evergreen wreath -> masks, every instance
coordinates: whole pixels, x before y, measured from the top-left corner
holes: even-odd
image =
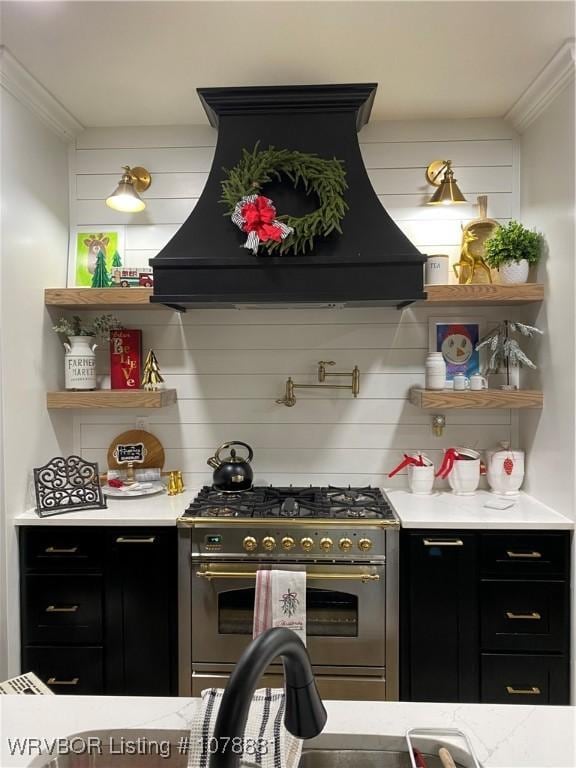
[[[290,251],[297,255],[312,249],[316,236],[326,237],[335,231],[342,234],[341,222],[348,207],[343,195],[347,185],[343,162],[335,158],[329,160],[310,154],[270,146],[265,150],[260,150],[258,141],[252,151],[243,150],[240,162],[232,169],[224,169],[226,177],[222,184],[222,197],[220,202],[228,206],[227,214],[240,229],[249,234],[245,246],[257,254],[260,246],[264,246],[269,254],[283,254]],[[319,201],[319,207],[310,213],[300,217],[285,215],[277,216],[273,201],[261,195],[260,190],[266,183],[281,179],[283,175],[291,180],[295,188],[301,183],[306,194],[314,193]]]

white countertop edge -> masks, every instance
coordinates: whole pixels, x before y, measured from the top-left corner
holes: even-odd
[[[457,496],[449,492],[440,492],[427,496],[418,496],[404,490],[388,490],[387,493],[404,529],[517,530],[572,530],[576,526],[573,521],[527,494],[523,493],[507,499],[515,502],[514,506],[506,510],[495,510],[484,507],[486,501],[502,498],[486,491],[480,491],[472,497]],[[128,526],[141,527],[148,526],[163,527],[174,526],[200,488],[192,488],[179,495],[170,497],[165,494],[127,499],[108,498],[108,509],[71,512],[42,518],[33,510],[28,510],[17,515],[12,519],[14,526]]]
[[[329,719],[323,733],[315,739],[305,743],[305,748],[377,748],[382,735],[403,739],[407,730],[416,727],[458,728],[469,736],[480,762],[484,768],[572,768],[576,763],[576,708],[572,707],[432,703],[325,701]],[[0,700],[2,734],[1,755],[3,768],[22,768],[32,761],[30,756],[8,756],[7,751],[8,738],[63,738],[87,731],[117,729],[189,730],[192,723],[199,715],[200,700],[187,698],[44,696],[2,696]]]

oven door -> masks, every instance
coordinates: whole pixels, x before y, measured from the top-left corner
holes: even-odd
[[[307,646],[313,666],[352,667],[385,667],[385,565],[318,564],[310,565],[281,563],[281,570],[305,570],[307,574],[306,604],[307,630]],[[219,561],[215,563],[192,564],[192,664],[211,664],[235,663],[252,639],[252,631],[256,572],[261,565]]]

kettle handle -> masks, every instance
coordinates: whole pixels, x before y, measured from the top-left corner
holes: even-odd
[[[220,464],[220,452],[225,449],[237,445],[246,448],[248,452],[247,463],[251,463],[253,456],[253,451],[251,447],[247,444],[243,442],[239,441],[230,441],[221,445],[217,450],[213,458]],[[211,466],[215,466],[212,463]]]

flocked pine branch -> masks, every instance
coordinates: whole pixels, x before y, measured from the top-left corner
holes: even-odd
[[[536,365],[524,352],[520,347],[518,341],[511,337],[511,333],[517,333],[526,338],[531,338],[537,334],[542,335],[542,331],[536,327],[515,321],[504,321],[482,338],[476,346],[476,350],[486,349],[489,355],[485,368],[485,373],[498,373],[504,366],[509,374],[509,367],[528,367],[536,370]]]

